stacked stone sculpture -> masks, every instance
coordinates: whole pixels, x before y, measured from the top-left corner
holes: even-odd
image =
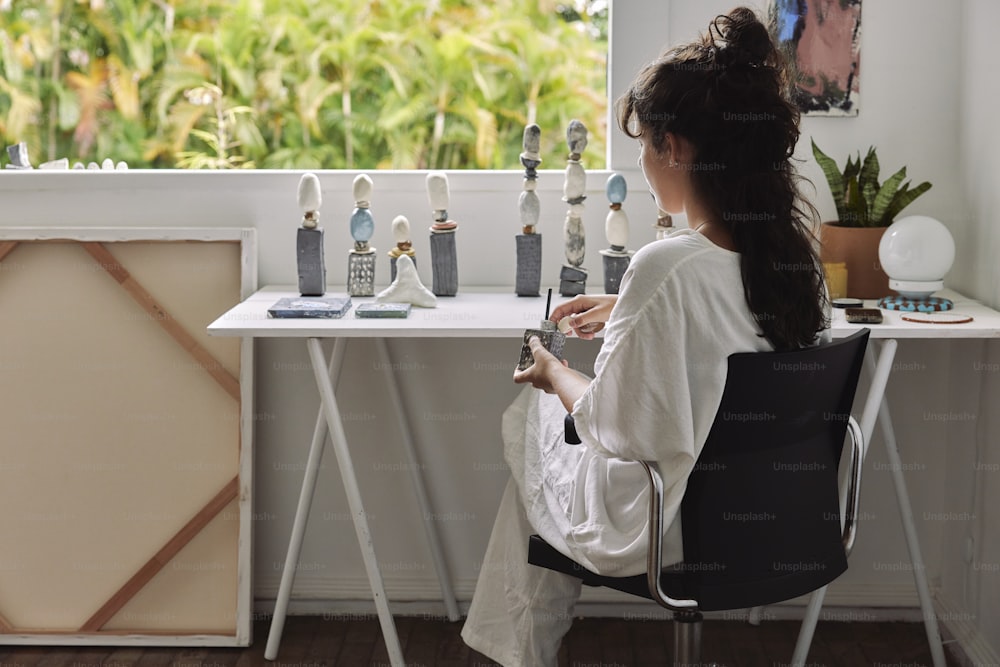
[[[653,228],[656,230],[656,240],[660,240],[665,238],[675,230],[670,214],[667,213],[661,209],[658,209],[658,214],[657,221]]]
[[[326,279],[324,251],[324,230],[318,226],[320,208],[322,201],[321,187],[318,179],[313,173],[306,173],[301,177],[298,188],[298,204],[303,212],[302,224],[297,233],[297,262],[299,291],[302,296],[321,296],[325,293]]]
[[[610,210],[606,219],[605,230],[610,247],[599,252],[603,256],[604,278],[604,291],[609,294],[618,294],[621,280],[629,264],[632,253],[626,249],[629,233],[627,216],[621,207],[627,195],[627,184],[622,174],[614,173],[609,178],[606,185],[606,194],[610,204]]]
[[[10,163],[5,165],[5,169],[16,170],[33,170],[28,155],[27,143],[22,142],[6,147]],[[123,161],[115,162],[109,158],[105,158],[101,164],[92,161],[86,165],[80,162],[73,163],[73,170],[123,171],[128,169],[128,165]],[[70,163],[68,158],[59,158],[41,163],[38,167],[39,170],[57,171],[70,169]]]
[[[374,219],[370,210],[370,199],[373,188],[372,180],[365,174],[360,174],[353,180],[353,194],[355,201],[355,207],[350,218],[350,231],[354,241],[354,248],[349,252],[348,263],[348,293],[352,296],[373,296],[376,257],[374,248],[368,244],[374,232]]]
[[[10,163],[4,166],[6,169],[17,170],[29,170],[33,169],[28,156],[27,144],[23,141],[6,147]]]
[[[560,295],[569,297],[584,293],[586,289],[587,270],[582,267],[585,254],[585,230],[582,218],[584,207],[586,184],[586,174],[580,160],[587,143],[588,130],[580,121],[573,119],[567,129],[567,142],[570,152],[568,157],[564,185],[564,199],[569,205],[564,226],[564,236],[566,263],[562,267],[560,275]]]
[[[426,186],[428,197],[433,213],[434,224],[430,228],[430,243],[432,270],[432,293],[437,296],[456,296],[458,287],[458,275],[455,237],[458,225],[455,221],[449,219],[447,210],[450,197],[447,175],[442,172],[432,172],[427,175]]]
[[[415,265],[415,252],[412,247],[409,221],[405,216],[399,215],[393,220],[392,227],[392,232],[394,240],[396,244],[388,253],[390,260],[391,281],[395,281],[397,273],[397,259],[403,255],[409,256]]]
[[[530,124],[525,127],[523,135],[523,151],[520,155],[520,161],[524,168],[523,190],[519,198],[519,209],[522,232],[516,236],[516,270],[515,291],[518,296],[539,296],[541,275],[542,235],[535,230],[540,216],[540,204],[536,189],[538,175],[537,168],[541,164],[540,149],[540,127],[536,124]]]
[[[75,170],[85,170],[92,171],[96,170],[105,171],[121,171],[128,170],[128,165],[123,161],[115,162],[109,158],[105,158],[99,165],[97,162],[91,161],[85,165],[81,162],[74,163],[72,169]],[[47,163],[40,165],[39,169],[64,169],[68,168],[68,159],[63,159]]]

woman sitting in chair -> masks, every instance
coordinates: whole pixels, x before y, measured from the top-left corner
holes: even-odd
[[[828,305],[821,271],[807,223],[816,211],[798,197],[791,159],[799,134],[797,109],[787,100],[784,64],[765,27],[750,9],[738,8],[712,21],[706,34],[693,43],[673,48],[645,68],[617,104],[621,129],[640,143],[639,164],[660,209],[686,215],[690,227],[638,250],[621,284],[620,295],[578,296],[553,310],[555,322],[569,315],[572,330],[583,339],[606,327],[592,380],[573,371],[532,340],[534,365],[514,374],[514,382],[532,384],[523,391],[502,417],[502,435],[512,478],[503,497],[462,636],[470,646],[505,665],[552,666],[581,589],[579,579],[527,564],[528,536],[535,533],[565,555],[600,575],[629,576],[646,572],[649,482],[637,460],[657,461],[665,481],[666,564],[683,559],[678,512],[689,475],[712,426],[725,384],[728,357],[732,353],[797,348],[828,340]],[[564,443],[564,415],[572,413],[582,446]]]

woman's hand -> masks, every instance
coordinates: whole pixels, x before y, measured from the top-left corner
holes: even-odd
[[[590,380],[568,367],[568,363],[555,357],[544,347],[536,336],[532,336],[528,342],[535,362],[526,369],[515,371],[513,378],[515,383],[527,383],[550,394],[557,394],[567,411],[571,412],[575,403],[583,394],[590,384]]]
[[[534,363],[523,370],[515,370],[513,378],[514,382],[520,384],[530,383],[534,387],[549,393],[555,393],[554,374],[568,369],[568,363],[557,358],[544,347],[537,336],[533,336],[527,341],[533,355]]]
[[[612,310],[618,299],[618,295],[610,294],[603,295],[579,295],[556,307],[550,315],[550,319],[558,323],[565,317],[569,317],[568,323],[572,332],[581,339],[593,339],[595,334],[604,328],[604,324],[608,321]]]

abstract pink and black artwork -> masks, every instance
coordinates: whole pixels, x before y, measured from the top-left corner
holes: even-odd
[[[773,0],[772,7],[776,37],[793,61],[798,74],[793,96],[800,110],[807,115],[844,116],[856,116],[859,111],[861,0]]]

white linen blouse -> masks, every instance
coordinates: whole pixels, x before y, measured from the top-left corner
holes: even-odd
[[[571,410],[582,445],[564,443],[564,409],[558,398],[527,386],[502,416],[504,451],[532,527],[556,549],[597,573],[615,576],[640,575],[646,568],[649,481],[637,460],[656,460],[664,477],[664,564],[683,560],[679,510],[688,477],[707,438],[723,393],[729,354],[773,349],[761,333],[745,300],[738,253],[717,246],[701,234],[685,229],[643,247],[635,254],[622,281],[619,298],[608,320],[592,383]]]

